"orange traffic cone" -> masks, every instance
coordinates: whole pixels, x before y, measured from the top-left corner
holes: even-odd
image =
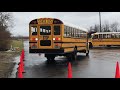
[[[21,66],[22,73],[25,73],[24,67],[24,63],[21,55],[20,57],[20,61],[18,65],[22,65]]]
[[[22,72],[23,73],[25,73],[24,66],[23,60],[20,64],[21,64]]]
[[[24,49],[22,49],[22,57],[24,61]]]
[[[19,64],[18,71],[18,78],[23,78],[22,71],[21,64]]]
[[[68,64],[68,78],[72,78],[72,69],[70,61]]]
[[[119,63],[117,61],[116,68],[115,78],[120,78],[119,66]]]

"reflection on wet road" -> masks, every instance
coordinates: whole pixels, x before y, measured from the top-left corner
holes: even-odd
[[[90,50],[90,53],[88,57],[85,56],[85,54],[79,53],[76,61],[72,61],[71,64],[72,64],[73,78],[113,78],[115,77],[115,73],[116,61],[120,61],[120,48],[115,47],[113,48],[95,48]],[[67,71],[68,67],[67,66],[68,62],[66,58],[64,57],[56,57],[55,60],[57,60],[53,63],[47,63],[46,59],[43,54],[39,56],[38,54],[29,54],[29,42],[27,41],[24,42],[25,54],[25,69],[26,73],[23,74],[25,78],[67,78]]]

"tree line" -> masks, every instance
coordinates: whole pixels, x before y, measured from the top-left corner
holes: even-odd
[[[3,51],[8,49],[10,44],[10,42],[11,34],[9,28],[10,30],[10,26],[11,28],[13,23],[12,20],[12,14],[7,12],[0,12],[0,51]]]
[[[104,24],[101,25],[101,31],[100,29],[100,25],[98,24],[93,25],[95,26],[90,26],[89,32],[92,32],[90,31],[95,32],[120,32],[120,26],[118,22],[114,22],[110,24],[106,21],[105,20]]]
[[[105,21],[101,26],[101,31],[100,28],[100,24],[96,24],[92,26],[90,26],[88,36],[90,38],[92,33],[101,32],[120,32],[120,24],[118,22],[114,22],[110,24],[109,25],[108,21]]]

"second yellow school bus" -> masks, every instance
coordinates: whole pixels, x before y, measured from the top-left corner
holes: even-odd
[[[115,46],[120,46],[120,32],[100,32],[92,34],[91,43],[90,41],[90,46],[91,48],[97,46],[108,46],[106,47]]]
[[[53,59],[57,56],[65,56],[72,60],[75,60],[77,57],[77,52],[81,52],[86,53],[86,57],[89,53],[88,36],[88,34],[87,29],[81,28],[77,26],[70,24],[64,22],[58,19],[54,18],[38,18],[40,19],[35,19],[30,22],[29,25],[29,52],[32,53],[44,53],[46,58],[49,60],[55,60]]]

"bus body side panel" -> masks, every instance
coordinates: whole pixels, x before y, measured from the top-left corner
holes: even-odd
[[[77,49],[77,51],[80,52],[86,53],[86,50],[88,50],[87,43],[87,39],[73,38],[63,38],[62,42],[63,40],[62,47],[63,48],[68,48],[66,51],[66,52],[71,50],[71,52],[73,52],[76,45]],[[72,48],[74,48],[69,50],[70,46]]]
[[[96,40],[92,40],[92,42],[93,46],[97,46],[108,45],[120,45],[120,40],[108,39],[104,39],[100,40],[94,39]]]

